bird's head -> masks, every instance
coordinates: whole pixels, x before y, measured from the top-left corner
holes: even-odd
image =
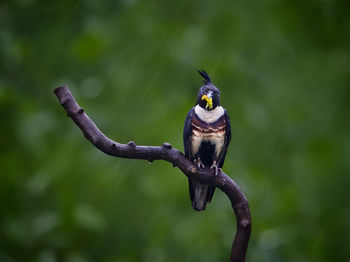
[[[220,105],[220,92],[218,88],[212,84],[211,80],[208,74],[203,70],[198,70],[199,74],[205,79],[203,80],[204,84],[199,90],[197,104],[204,109],[209,111],[214,109],[218,106]]]

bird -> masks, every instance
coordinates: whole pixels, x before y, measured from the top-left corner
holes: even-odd
[[[231,128],[229,116],[226,110],[220,104],[220,91],[212,82],[207,72],[203,70],[196,70],[203,78],[204,85],[199,90],[196,104],[188,112],[185,119],[183,134],[184,149],[186,157],[197,164],[199,168],[209,167],[215,170],[215,175],[218,175],[218,169],[223,167],[224,162],[229,144],[231,139]],[[190,197],[193,209],[197,211],[205,210],[207,203],[211,201],[215,190],[215,186],[204,184],[193,178],[188,178]]]

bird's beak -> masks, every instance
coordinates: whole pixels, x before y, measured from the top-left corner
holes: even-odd
[[[213,107],[213,105],[212,98],[207,96],[208,95],[203,95],[201,98],[201,100],[206,100],[207,104],[206,105],[206,109],[212,109]]]

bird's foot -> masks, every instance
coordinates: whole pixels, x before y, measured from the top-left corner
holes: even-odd
[[[219,175],[218,174],[218,171],[219,169],[217,165],[215,160],[214,159],[213,163],[210,168],[213,169],[215,169],[215,176]]]
[[[195,159],[194,162],[197,163],[198,168],[204,168],[205,167],[201,161],[199,157],[198,159]]]

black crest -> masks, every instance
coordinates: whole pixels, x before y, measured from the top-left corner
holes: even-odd
[[[206,71],[202,70],[197,70],[198,72],[204,79],[203,81],[205,85],[210,84],[212,83],[210,78]]]

